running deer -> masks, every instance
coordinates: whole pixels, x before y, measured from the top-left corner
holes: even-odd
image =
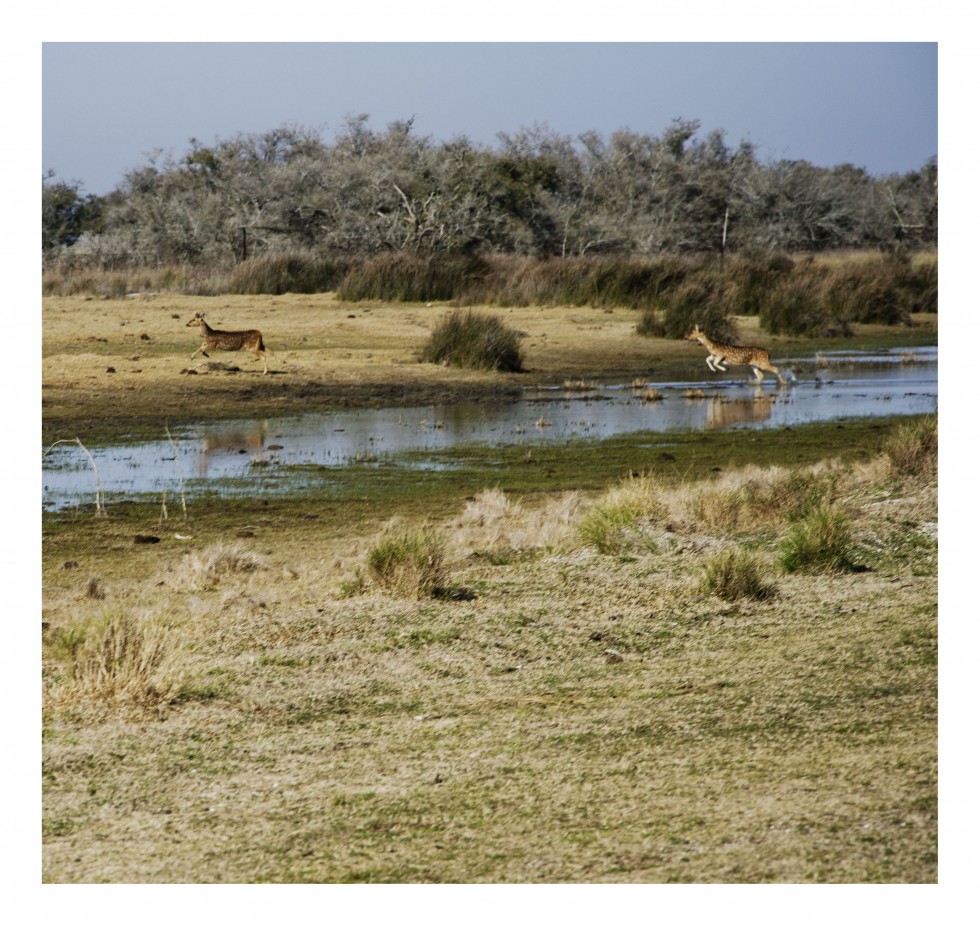
[[[237,331],[221,331],[212,329],[205,321],[203,313],[197,312],[187,324],[188,327],[199,327],[204,335],[204,342],[191,356],[192,361],[199,351],[206,357],[209,357],[208,350],[224,350],[229,351],[248,350],[254,353],[257,360],[262,359],[264,366],[263,373],[268,374],[267,355],[274,354],[264,344],[261,332],[257,329]]]
[[[700,342],[708,352],[707,363],[710,369],[717,372],[724,372],[728,369],[724,364],[751,366],[758,382],[762,382],[765,371],[773,373],[781,385],[785,382],[783,376],[771,362],[769,351],[762,348],[738,346],[712,340],[696,324],[685,339]]]

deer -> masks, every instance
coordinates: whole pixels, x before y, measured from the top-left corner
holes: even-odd
[[[263,374],[268,374],[267,355],[275,355],[264,344],[260,330],[222,331],[213,329],[205,322],[204,313],[197,312],[191,320],[187,322],[187,327],[200,327],[205,340],[191,355],[192,361],[199,351],[203,356],[208,357],[208,350],[223,350],[228,351],[249,350],[255,354],[256,360],[262,359],[264,366]]]
[[[769,350],[756,347],[745,347],[714,341],[695,324],[685,339],[700,342],[708,352],[707,363],[711,371],[724,372],[728,369],[724,364],[751,366],[758,382],[762,382],[764,378],[764,371],[773,373],[781,385],[785,383],[783,376],[776,367],[772,365]]]

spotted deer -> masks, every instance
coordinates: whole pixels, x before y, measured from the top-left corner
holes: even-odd
[[[781,385],[786,381],[777,368],[771,364],[769,351],[762,348],[738,346],[712,340],[695,324],[685,339],[700,342],[708,352],[707,363],[710,369],[717,372],[724,372],[728,369],[724,364],[751,366],[758,382],[762,382],[765,371],[773,373]]]
[[[257,360],[262,359],[264,366],[264,373],[268,374],[267,355],[274,353],[264,345],[261,332],[255,329],[238,331],[222,331],[213,329],[205,322],[203,313],[199,312],[187,323],[187,327],[199,327],[203,333],[204,341],[200,347],[192,353],[191,360],[200,352],[208,358],[208,350],[222,350],[229,351],[248,350],[254,353]]]

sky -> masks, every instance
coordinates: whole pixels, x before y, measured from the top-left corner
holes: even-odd
[[[128,170],[145,165],[154,152],[179,158],[189,150],[192,137],[205,145],[243,133],[261,133],[289,124],[315,130],[330,144],[349,115],[368,114],[370,128],[381,132],[392,121],[414,118],[414,133],[440,142],[464,135],[476,144],[495,146],[500,132],[511,133],[537,124],[573,138],[592,129],[605,137],[620,129],[659,135],[677,118],[699,121],[702,134],[720,128],[732,148],[744,139],[753,143],[761,160],[802,159],[825,168],[846,162],[878,175],[916,170],[938,153],[938,54],[936,42],[735,42],[486,42],[155,43],[115,42],[44,42],[42,49],[42,173],[53,171],[56,181],[80,182],[83,193],[104,194],[119,186]]]

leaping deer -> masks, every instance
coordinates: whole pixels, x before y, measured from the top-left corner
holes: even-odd
[[[199,351],[208,358],[207,350],[222,350],[229,351],[248,350],[254,353],[257,360],[262,359],[264,366],[263,374],[268,374],[267,355],[275,355],[264,344],[261,332],[256,329],[237,331],[222,331],[213,329],[205,322],[203,313],[197,312],[191,320],[187,323],[187,327],[200,327],[205,338],[202,345],[191,354],[192,361]]]
[[[726,372],[726,364],[751,366],[758,382],[762,382],[765,371],[773,373],[781,385],[785,383],[783,376],[776,367],[772,365],[769,351],[759,347],[744,347],[713,341],[695,324],[685,339],[699,342],[708,350],[707,364],[714,372]]]

